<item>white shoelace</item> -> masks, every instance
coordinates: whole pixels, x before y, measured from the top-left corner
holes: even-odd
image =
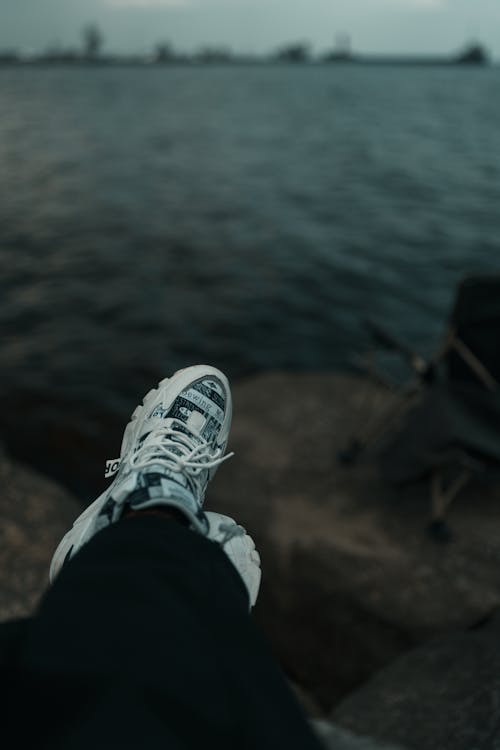
[[[206,443],[198,443],[195,438],[170,427],[160,427],[152,430],[148,435],[139,449],[130,459],[130,466],[135,469],[144,468],[152,463],[161,465],[174,471],[185,472],[193,476],[199,475],[202,471],[214,468],[233,456],[234,452],[222,456],[222,448],[214,448]]]

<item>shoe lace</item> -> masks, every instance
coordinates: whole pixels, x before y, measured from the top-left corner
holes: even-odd
[[[130,466],[135,469],[143,468],[152,463],[159,464],[174,471],[184,472],[193,476],[197,476],[203,471],[216,467],[233,456],[234,452],[222,456],[223,449],[214,447],[205,442],[199,442],[193,437],[172,427],[160,427],[152,430],[147,436],[142,445],[133,455],[130,459]]]

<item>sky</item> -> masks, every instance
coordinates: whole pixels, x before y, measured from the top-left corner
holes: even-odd
[[[266,53],[289,41],[308,40],[316,52],[332,49],[337,34],[349,33],[354,51],[369,53],[447,53],[456,51],[472,40],[479,40],[486,45],[496,59],[500,59],[500,0],[0,0],[0,50],[17,48],[25,52],[39,52],[51,47],[80,45],[82,27],[89,22],[97,22],[105,38],[105,49],[110,52],[148,52],[159,42],[168,41],[179,50],[190,52],[206,45],[229,47],[238,52]]]

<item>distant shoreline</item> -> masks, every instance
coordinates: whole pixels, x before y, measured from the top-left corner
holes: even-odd
[[[0,57],[0,67],[33,68],[65,67],[70,68],[118,68],[133,67],[156,68],[244,67],[368,67],[410,67],[495,68],[499,66],[500,62],[469,62],[444,58],[408,57],[358,57],[350,59],[299,61],[264,59],[243,59],[233,58],[226,60],[200,60],[196,59],[164,61],[152,61],[138,57],[91,60],[65,58],[11,59]]]
[[[458,66],[489,67],[492,62],[489,52],[479,43],[473,43],[452,54],[396,53],[390,54],[361,53],[350,50],[349,46],[336,48],[321,54],[313,54],[308,43],[292,43],[266,54],[248,54],[235,52],[228,48],[207,46],[194,53],[187,53],[173,49],[169,44],[159,44],[152,52],[139,54],[105,54],[101,48],[102,37],[96,28],[91,28],[86,32],[91,38],[83,49],[69,48],[54,48],[38,54],[24,55],[15,48],[0,50],[0,64],[26,66],[69,65],[81,67],[96,66],[187,66],[265,66],[288,65],[313,66],[322,65],[431,67]]]

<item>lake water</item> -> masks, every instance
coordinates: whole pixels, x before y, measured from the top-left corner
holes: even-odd
[[[457,281],[467,272],[500,271],[500,69],[369,67],[336,65],[303,67],[0,68],[0,401],[4,438],[22,455],[53,449],[39,446],[63,424],[73,451],[102,434],[106,422],[121,424],[140,397],[157,379],[186,364],[206,361],[222,367],[233,377],[268,369],[312,370],[348,367],[367,343],[362,320],[371,315],[425,352],[436,343],[445,323]]]

